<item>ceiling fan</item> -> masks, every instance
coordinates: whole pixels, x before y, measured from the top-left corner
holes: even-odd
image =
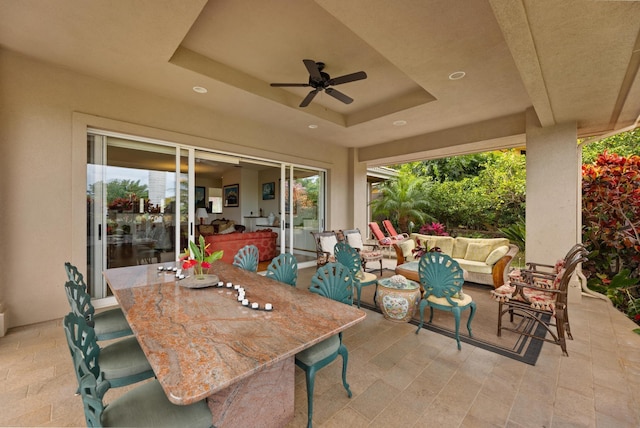
[[[306,107],[320,91],[324,91],[331,96],[346,104],[352,103],[353,99],[341,92],[333,88],[332,86],[360,80],[367,78],[367,74],[363,71],[349,74],[334,78],[331,78],[330,75],[323,71],[326,65],[322,62],[315,62],[314,60],[304,59],[303,62],[309,73],[309,78],[308,83],[271,83],[271,87],[311,87],[313,88],[301,102],[300,107]]]

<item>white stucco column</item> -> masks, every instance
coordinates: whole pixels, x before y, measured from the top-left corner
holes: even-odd
[[[526,191],[526,260],[542,263],[553,264],[565,255],[572,246],[581,241],[581,177],[580,150],[577,144],[577,127],[575,122],[559,124],[551,127],[542,128],[534,112],[531,108],[527,111],[526,132],[526,166],[527,170]],[[580,282],[574,277],[569,292],[569,300],[579,302],[581,294]]]
[[[364,237],[368,236],[367,213],[368,192],[367,181],[367,167],[365,163],[359,162],[357,149],[350,147],[349,152],[349,189],[350,201],[348,218],[351,224],[344,225],[344,228],[358,228]]]

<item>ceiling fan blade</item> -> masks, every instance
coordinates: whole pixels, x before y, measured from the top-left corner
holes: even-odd
[[[353,102],[353,99],[341,92],[335,89],[331,88],[327,88],[325,91],[327,94],[341,101],[346,104],[349,104]]]
[[[363,70],[358,72],[349,74],[337,77],[329,80],[328,83],[330,85],[337,85],[354,81],[366,79],[367,75]]]
[[[316,81],[322,81],[322,77],[319,70],[318,66],[315,61],[307,59],[304,59],[303,62],[308,71],[311,78]]]
[[[309,105],[309,104],[313,99],[319,91],[319,89],[315,89],[311,91],[307,94],[307,95],[303,100],[299,106],[300,107],[305,107]]]
[[[271,83],[270,86],[275,87],[308,87],[311,86],[307,83]]]

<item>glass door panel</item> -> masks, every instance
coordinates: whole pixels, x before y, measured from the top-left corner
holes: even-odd
[[[287,237],[287,244],[292,251],[299,263],[310,262],[316,263],[316,247],[312,232],[324,230],[325,199],[324,194],[324,182],[325,172],[297,167],[286,167],[284,171],[285,179],[283,188],[285,217],[287,220],[285,224],[285,233]]]
[[[108,136],[88,135],[87,188],[88,223],[87,231],[88,253],[87,274],[88,290],[93,299],[109,296],[109,291],[102,277],[102,270],[109,268],[176,260],[176,221],[180,212],[176,197],[176,149],[172,147]]]

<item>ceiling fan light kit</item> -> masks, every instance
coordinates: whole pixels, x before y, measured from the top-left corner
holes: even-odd
[[[341,76],[332,79],[328,73],[324,72],[325,64],[322,62],[315,62],[314,60],[304,59],[303,62],[309,73],[308,83],[271,83],[271,87],[309,87],[313,88],[301,102],[300,107],[307,107],[319,91],[323,91],[334,98],[346,104],[352,103],[353,99],[345,94],[332,87],[338,85],[368,78],[366,72],[362,71]]]

